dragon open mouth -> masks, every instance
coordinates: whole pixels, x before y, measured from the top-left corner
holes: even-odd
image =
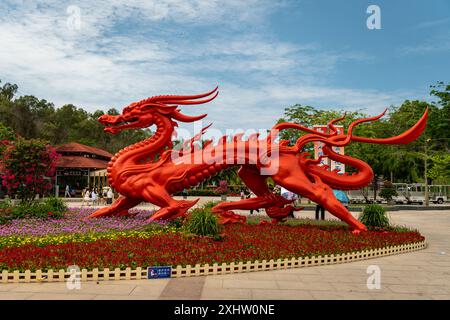
[[[108,122],[105,122],[103,123],[105,127],[120,127],[126,125],[130,125],[135,123],[139,120],[136,116],[136,118],[133,118],[127,121]]]
[[[139,121],[139,117],[134,117],[126,120],[126,121],[122,119],[122,117],[105,117],[101,119],[98,120],[105,126],[104,131],[107,132],[115,134],[124,129],[130,128],[134,128]]]

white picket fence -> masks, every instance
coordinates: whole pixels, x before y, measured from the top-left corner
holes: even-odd
[[[426,242],[415,243],[351,253],[326,256],[291,258],[293,259],[264,260],[251,262],[252,261],[226,264],[227,263],[209,265],[209,264],[202,265],[198,264],[194,266],[188,265],[184,267],[179,266],[172,268],[172,277],[184,277],[210,275],[215,275],[284,269],[345,263],[410,252],[420,250],[428,247]],[[3,270],[0,276],[0,283],[60,282],[66,281],[73,274],[63,269],[59,270],[49,270],[45,272],[38,270],[34,272],[27,270],[24,272]],[[90,272],[83,268],[79,274],[82,281],[134,280],[143,279],[147,279],[147,269],[139,267],[134,270],[130,268],[122,269],[117,268],[113,270],[106,268],[101,271],[94,269]]]

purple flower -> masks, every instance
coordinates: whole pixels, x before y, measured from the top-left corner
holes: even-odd
[[[49,219],[45,220],[35,219],[20,219],[12,220],[10,224],[0,225],[0,236],[20,235],[41,236],[49,234],[57,234],[68,233],[77,234],[91,232],[102,233],[116,230],[121,231],[135,229],[139,229],[148,224],[146,221],[153,212],[148,210],[136,209],[130,210],[131,217],[109,217],[88,219],[84,219],[92,213],[95,209],[91,208],[69,208],[69,211],[60,219]],[[167,222],[157,222],[164,225]]]

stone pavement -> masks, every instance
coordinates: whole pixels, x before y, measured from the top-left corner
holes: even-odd
[[[343,264],[272,271],[184,278],[98,282],[83,282],[79,290],[68,290],[65,283],[0,284],[0,299],[181,299],[185,300],[216,299],[335,299],[450,299],[450,211],[437,211],[400,211],[389,213],[394,224],[405,225],[419,229],[430,245],[427,249],[416,252]],[[381,271],[381,289],[368,289],[366,285],[368,276],[367,269],[368,265],[378,265]],[[302,212],[299,216],[312,217],[314,212]]]

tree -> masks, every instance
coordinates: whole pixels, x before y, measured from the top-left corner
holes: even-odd
[[[52,188],[55,177],[57,160],[60,156],[55,149],[42,140],[26,140],[20,137],[5,149],[0,159],[0,165],[2,169],[2,184],[7,190],[8,195],[11,197],[17,195],[22,202],[32,202],[36,194],[47,194]]]
[[[387,202],[391,202],[391,201],[394,196],[398,196],[398,194],[392,182],[388,181],[384,181],[383,187],[382,188],[380,192],[380,197],[384,198]]]
[[[428,176],[432,179],[438,184],[450,184],[450,154],[442,152],[434,155],[431,158],[433,165],[428,172]]]
[[[5,83],[0,89],[0,98],[3,99],[10,101],[12,100],[18,89],[18,86],[15,84]],[[0,82],[1,84],[1,79]]]
[[[27,139],[43,139],[48,141],[53,145],[58,145],[74,141],[91,146],[100,148],[108,151],[114,153],[129,145],[145,139],[150,136],[150,130],[143,129],[133,130],[125,130],[116,135],[105,134],[103,130],[105,128],[97,120],[104,112],[100,110],[91,113],[72,104],[67,104],[57,109],[50,101],[29,95],[16,97],[18,85],[7,83],[0,87],[0,123],[9,127],[19,135]],[[110,108],[107,113],[113,115],[118,115],[119,113],[116,109]]]
[[[10,145],[11,142],[14,141],[16,136],[12,129],[9,128],[0,123],[0,156],[8,145]]]
[[[429,107],[429,116],[427,129],[418,140],[407,145],[384,145],[353,142],[345,147],[345,153],[350,156],[364,160],[374,169],[375,180],[380,176],[390,177],[392,181],[414,182],[423,181],[425,162],[424,154],[425,150],[425,141],[438,135],[449,135],[441,129],[446,127],[442,123],[449,123],[444,117],[443,108],[421,101],[412,101],[406,100],[401,106],[390,106],[388,115],[374,122],[362,123],[355,127],[353,131],[355,135],[373,138],[384,138],[398,135],[407,130],[416,123],[423,114],[426,108]],[[278,120],[278,123],[287,121],[301,124],[307,127],[311,127],[316,124],[325,125],[330,121],[343,115],[343,111],[325,110],[318,110],[313,107],[297,104],[291,107],[286,108],[284,117]],[[369,116],[359,111],[348,112],[345,118],[340,123],[346,130],[352,121]],[[282,130],[280,137],[293,143],[301,136],[305,134],[298,130]],[[428,145],[427,154],[429,155],[442,146],[431,139],[432,143]],[[308,144],[303,151],[312,151],[312,144]],[[435,94],[441,97],[449,97],[440,91]],[[346,168],[350,173],[354,168]],[[445,101],[440,104],[445,105]]]

